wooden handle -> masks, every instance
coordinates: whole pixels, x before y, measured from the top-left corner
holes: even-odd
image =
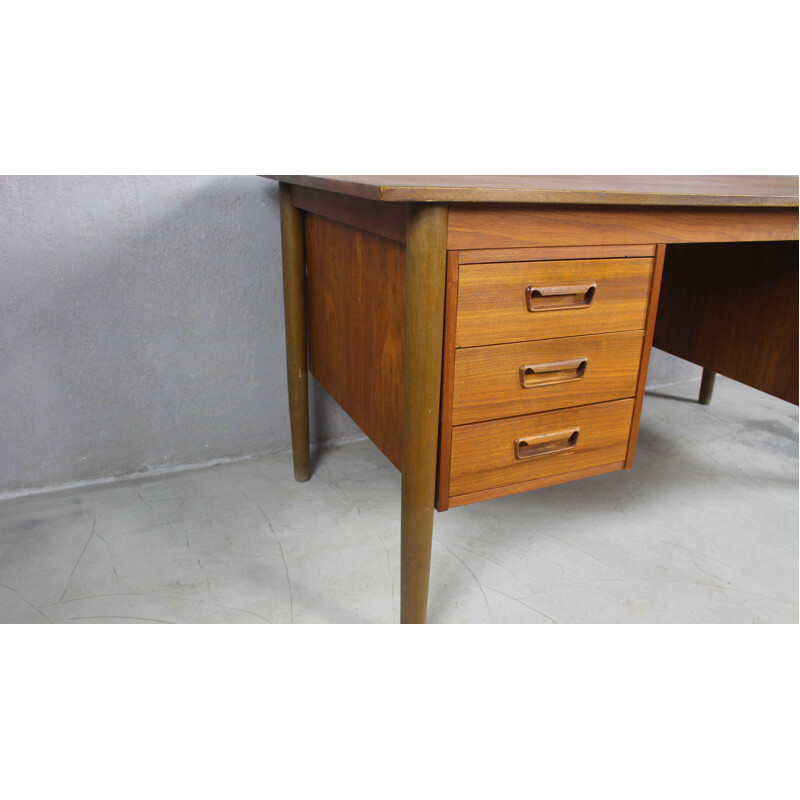
[[[596,289],[596,284],[586,284],[555,287],[546,287],[540,288],[529,285],[526,289],[526,298],[527,308],[531,312],[587,308],[592,304]]]
[[[573,450],[577,443],[580,429],[577,427],[552,433],[530,437],[515,439],[515,455],[518,460],[549,454],[553,454]]]
[[[569,382],[582,379],[585,374],[588,363],[588,358],[580,358],[571,360],[534,365],[524,365],[520,367],[520,381],[522,388],[531,388],[546,385]]]

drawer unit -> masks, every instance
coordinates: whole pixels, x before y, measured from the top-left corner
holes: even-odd
[[[632,467],[654,319],[652,298],[660,283],[660,263],[655,249],[587,246],[451,252],[448,261],[437,508],[441,509]]]
[[[635,394],[643,343],[643,331],[626,332],[457,349],[455,355],[452,424],[456,425],[631,397]]]
[[[459,269],[455,343],[456,348],[474,346],[644,329],[653,262],[652,258],[604,258],[598,259],[476,264],[464,264]]]
[[[460,426],[453,428],[450,483],[449,489],[451,498],[457,496],[610,465],[621,467],[626,457],[634,404],[633,398],[610,402]]]

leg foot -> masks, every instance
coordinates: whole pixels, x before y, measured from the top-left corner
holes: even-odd
[[[703,371],[698,403],[706,405],[711,402],[716,374],[714,371],[704,368]]]

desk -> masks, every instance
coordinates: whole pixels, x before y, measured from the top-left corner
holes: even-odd
[[[798,179],[752,176],[446,176],[269,176],[280,182],[288,382],[295,478],[309,479],[308,369],[401,472],[401,622],[422,623],[426,617],[434,511],[632,467],[651,345],[705,367],[700,402],[709,402],[716,372],[793,402],[798,403]]]

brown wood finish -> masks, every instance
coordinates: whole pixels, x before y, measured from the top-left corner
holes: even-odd
[[[436,509],[441,512],[448,508],[453,406],[455,357],[455,327],[457,311],[459,262],[458,253],[449,250],[447,254],[447,265],[443,352],[439,456],[437,479]]]
[[[463,347],[579,335],[643,329],[653,260],[645,258],[460,265],[459,272],[459,291],[456,330],[456,347]],[[526,288],[583,287],[592,285],[597,286],[590,306],[531,312],[526,303]]]
[[[450,214],[448,248],[456,250],[540,246],[593,245],[707,242],[789,240],[798,238],[798,216],[796,210],[789,208],[705,208],[687,209],[683,208],[524,206],[465,204],[454,206]]]
[[[632,397],[636,391],[643,337],[642,331],[627,332],[458,349],[455,355],[455,371],[452,422],[456,425]],[[534,367],[544,365],[548,370],[528,378],[530,382],[542,380],[551,382],[524,387],[520,372],[523,366]],[[578,359],[583,367],[554,370],[552,366],[566,363]]]
[[[798,242],[772,243],[716,245],[701,244],[669,247],[666,254],[654,346],[716,372],[793,403],[798,404]]]
[[[401,623],[424,623],[426,619],[436,481],[442,359],[446,263],[447,207],[434,205],[409,205],[405,270],[405,301],[401,513]]]
[[[481,501],[539,489],[572,481],[585,479],[615,471],[624,470],[625,461],[619,461],[587,469],[578,470],[517,483],[469,493],[449,498],[449,507],[454,508]]]
[[[624,461],[627,450],[634,400],[628,399],[454,427],[451,461],[450,493],[452,497],[499,487]],[[516,439],[547,435],[567,430],[579,430],[577,441],[569,450],[519,460],[515,454]]]
[[[288,372],[295,475],[300,481],[310,476],[303,259],[308,267],[309,349],[313,373],[395,465],[402,467],[401,556],[401,622],[425,622],[430,565],[434,496],[439,510],[632,467],[651,344],[704,366],[706,375],[718,372],[798,403],[798,230],[796,178],[745,177],[551,176],[447,177],[417,176],[287,176],[280,188]],[[598,356],[572,354],[569,340],[616,342],[636,337],[640,354],[634,396],[606,401],[587,384]],[[560,407],[527,414],[529,408],[498,397],[509,365],[530,352],[537,368],[526,379],[540,392],[535,408],[554,402]],[[623,359],[611,362],[609,386],[625,372],[629,394],[631,351]],[[518,275],[543,279],[546,291],[525,295],[534,282]],[[602,282],[586,275],[614,264]],[[623,305],[602,312],[601,301]]]
[[[297,186],[292,186],[291,191],[291,199],[294,206],[304,210],[368,232],[388,238],[398,242],[405,242],[406,232],[406,210],[404,206],[381,203],[349,196]]]
[[[351,176],[268,176],[286,182],[373,200],[401,202],[462,202],[569,203],[703,206],[798,206],[798,185],[796,176],[677,176],[669,175],[647,176],[638,175],[614,176],[418,176]]]
[[[561,247],[517,248],[457,251],[459,263],[465,264],[531,261],[574,260],[587,259],[635,257],[653,257],[655,253],[655,246],[649,245],[623,246],[619,244],[600,247],[593,246]]]
[[[647,375],[655,327],[666,247],[665,245],[657,245],[650,287],[644,338],[643,342],[630,436],[625,464],[625,469],[630,469],[633,465],[646,385]]]
[[[303,212],[291,206],[290,187],[284,183],[279,186],[281,226],[287,377],[294,470],[295,480],[306,481],[311,477],[309,437],[307,342],[306,323],[306,300],[303,223]]]
[[[402,428],[405,249],[400,243],[306,212],[306,254],[308,275],[309,341],[310,367],[315,377],[396,467],[402,467]]]

